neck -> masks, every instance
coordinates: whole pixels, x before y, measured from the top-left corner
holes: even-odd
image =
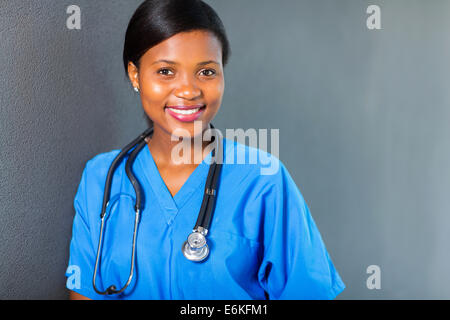
[[[172,153],[173,149],[180,144],[182,140],[172,141],[171,137],[172,137],[171,133],[166,131],[159,127],[155,125],[154,130],[152,137],[147,139],[147,144],[153,156],[156,163],[161,164],[167,166],[197,166],[199,163],[195,163],[195,159],[204,159],[206,155],[204,155],[205,148],[212,142],[208,141],[202,141],[201,145],[195,146],[194,142],[194,138],[188,139],[190,140],[185,140],[184,145],[186,149],[190,149],[191,158],[189,164],[183,163],[179,164],[175,162],[172,158]],[[204,132],[207,128],[202,131],[202,137]],[[202,140],[201,137],[198,139]]]

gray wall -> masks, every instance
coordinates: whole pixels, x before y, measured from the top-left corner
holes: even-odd
[[[208,0],[224,21],[234,52],[226,72],[226,89],[222,108],[214,123],[219,128],[280,128],[280,157],[295,179],[309,206],[333,260],[347,287],[338,299],[449,299],[450,241],[449,226],[450,190],[449,106],[450,48],[450,1],[397,1],[325,0],[316,1]],[[73,213],[73,200],[85,162],[96,154],[122,147],[146,127],[139,101],[126,80],[121,61],[124,33],[129,19],[141,1],[97,0],[56,1],[52,0],[0,0],[0,151],[0,299],[66,298],[64,271],[67,263]],[[81,7],[83,29],[74,32],[66,28],[66,8],[73,3]],[[366,26],[368,4],[381,5],[382,30],[368,30]],[[366,286],[366,267],[377,264],[381,269],[381,290],[369,290]]]

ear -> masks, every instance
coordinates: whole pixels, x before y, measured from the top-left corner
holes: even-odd
[[[133,87],[138,88],[139,88],[139,71],[137,67],[130,61],[128,64],[128,75],[130,80]]]

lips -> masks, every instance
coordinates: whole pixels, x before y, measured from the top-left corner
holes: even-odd
[[[198,104],[200,105],[184,106],[166,106],[166,108],[176,109],[181,110],[188,110],[195,109],[203,107],[205,107],[205,105],[203,104]]]
[[[177,106],[166,106],[165,109],[172,117],[182,122],[192,122],[196,120],[201,116],[204,111],[206,107],[206,105],[192,105],[188,106],[184,105],[181,105]]]

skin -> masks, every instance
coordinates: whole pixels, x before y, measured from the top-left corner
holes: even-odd
[[[206,157],[205,149],[211,141],[203,141],[201,150],[194,148],[194,122],[182,122],[174,118],[165,110],[165,106],[190,105],[206,105],[206,109],[197,121],[202,121],[202,133],[209,128],[210,123],[220,108],[225,87],[222,59],[222,49],[220,41],[212,33],[202,30],[193,31],[180,33],[151,48],[141,57],[139,67],[129,61],[128,68],[128,74],[133,87],[139,88],[141,101],[144,111],[154,123],[154,132],[152,138],[146,140],[160,174],[172,196],[178,192],[198,165],[194,160],[195,154],[200,155],[202,160]],[[191,153],[191,164],[176,164],[171,158],[172,149],[180,142],[171,140],[172,135],[185,139],[190,139]],[[77,293],[70,291],[70,299],[75,300],[90,300]],[[185,129],[187,134],[180,134],[176,129]],[[159,61],[163,59],[174,62],[174,64]]]
[[[179,33],[147,51],[140,60],[139,69],[130,62],[128,68],[130,80],[133,86],[139,88],[143,108],[147,115],[154,123],[154,130],[153,137],[147,142],[161,176],[173,197],[199,164],[194,162],[194,153],[201,153],[201,159],[204,159],[203,150],[210,142],[204,141],[202,150],[197,150],[193,148],[194,128],[194,123],[182,122],[172,117],[164,108],[168,105],[189,105],[206,104],[206,109],[198,120],[202,120],[202,132],[209,128],[209,124],[219,110],[222,100],[224,89],[224,80],[221,43],[213,34],[203,31],[194,31],[183,33]],[[191,164],[175,164],[171,157],[172,148],[180,142],[170,140],[176,129],[187,129],[188,135],[175,135],[184,138],[192,138],[191,151]],[[176,63],[156,62],[162,59],[172,61]],[[207,61],[216,61],[203,65],[198,65]]]
[[[73,291],[70,291],[70,294],[69,299],[72,300],[92,300],[88,298],[77,293]]]

